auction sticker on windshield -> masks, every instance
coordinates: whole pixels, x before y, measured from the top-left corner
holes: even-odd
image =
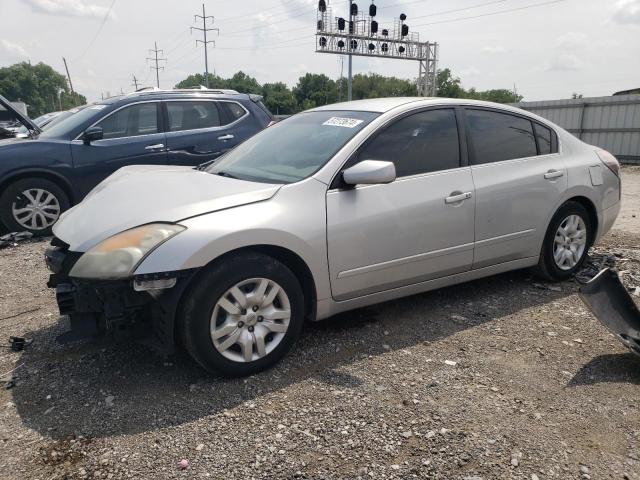
[[[353,128],[364,122],[362,120],[349,118],[339,117],[331,117],[323,123],[323,125],[336,126],[349,128]]]

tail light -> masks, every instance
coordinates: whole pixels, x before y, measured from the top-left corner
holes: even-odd
[[[617,176],[619,176],[620,165],[618,161],[614,155],[605,150],[596,150],[596,153],[602,162]]]

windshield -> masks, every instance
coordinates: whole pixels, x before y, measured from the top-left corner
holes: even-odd
[[[95,104],[84,107],[70,110],[73,114],[62,118],[61,120],[55,123],[51,122],[40,136],[47,138],[64,138],[76,130],[76,129],[95,116],[97,116],[100,111],[107,107],[107,105],[99,104]]]
[[[380,114],[358,111],[317,111],[298,114],[268,128],[241,144],[205,170],[211,173],[247,180],[269,183],[294,183],[315,173],[352,138],[369,123]]]

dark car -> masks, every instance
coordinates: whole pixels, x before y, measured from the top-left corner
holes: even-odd
[[[62,212],[79,201],[102,180],[121,167],[136,164],[158,164],[194,166],[211,161],[269,125],[274,119],[257,95],[241,94],[231,90],[192,89],[186,90],[158,90],[154,89],[111,98],[85,107],[62,121],[43,130],[19,113],[0,95],[0,100],[5,116],[8,111],[30,131],[27,137],[0,140],[0,220],[5,227],[12,231],[30,231],[35,234],[48,234]]]

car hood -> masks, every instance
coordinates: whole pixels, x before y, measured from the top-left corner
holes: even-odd
[[[82,202],[63,214],[53,228],[54,234],[68,245],[71,251],[83,252],[112,235],[140,225],[156,222],[178,222],[190,217],[269,199],[277,192],[281,185],[252,182],[228,178],[187,167],[173,166],[128,166],[120,169],[92,190]]]
[[[40,128],[30,119],[26,116],[21,113],[16,109],[13,106],[6,98],[0,95],[0,107],[8,112],[7,116],[22,123],[27,129],[35,134],[37,134],[41,132]]]

